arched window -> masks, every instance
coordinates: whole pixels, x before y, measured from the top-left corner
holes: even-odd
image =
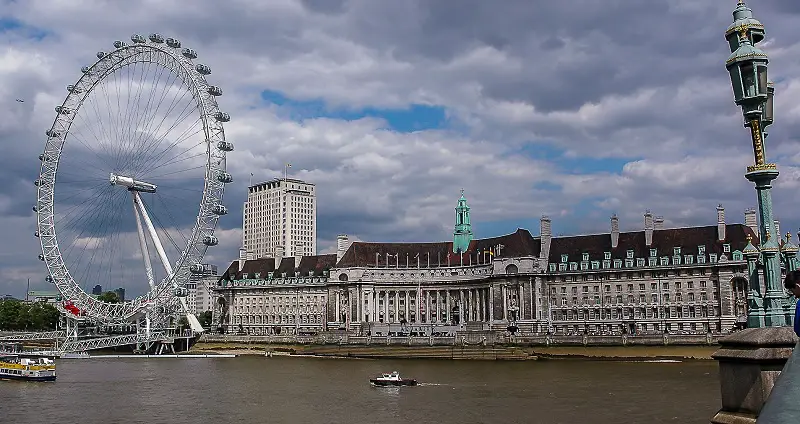
[[[513,264],[511,264],[506,267],[506,274],[516,274],[518,273],[518,269],[517,265]]]

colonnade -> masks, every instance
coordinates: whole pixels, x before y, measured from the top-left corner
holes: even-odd
[[[488,322],[494,319],[490,305],[491,294],[490,287],[480,287],[447,289],[419,287],[414,289],[402,288],[369,288],[361,289],[356,319],[350,321],[369,322],[400,323],[403,319],[408,323],[419,323],[452,324],[458,322]],[[337,305],[341,305],[341,294],[337,293]],[[421,302],[416,301],[419,296]]]

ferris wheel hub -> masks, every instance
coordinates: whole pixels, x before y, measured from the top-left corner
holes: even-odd
[[[114,173],[111,173],[109,179],[110,185],[117,185],[125,187],[132,191],[152,193],[156,193],[157,186],[154,184],[136,180],[134,178],[125,176],[118,175]]]

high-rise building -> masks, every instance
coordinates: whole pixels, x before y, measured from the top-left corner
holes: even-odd
[[[117,296],[118,297],[120,302],[124,302],[125,300],[125,289],[120,287],[113,291]]]
[[[315,184],[295,179],[276,179],[250,186],[248,190],[248,198],[244,205],[243,220],[243,248],[251,258],[259,258],[267,256],[278,258],[311,256],[316,254],[316,215],[317,209]]]
[[[193,270],[189,277],[189,281],[187,285],[188,293],[186,301],[190,312],[194,314],[198,314],[204,311],[213,309],[213,300],[208,285],[212,284],[218,280],[218,269],[216,265],[206,264],[202,264],[202,269],[198,271]]]

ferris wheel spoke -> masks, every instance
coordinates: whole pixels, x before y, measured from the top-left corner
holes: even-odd
[[[182,238],[182,244],[187,244],[191,238],[182,232],[182,227],[178,221],[170,211],[170,209],[164,201],[162,196],[156,192],[155,200],[163,206],[163,210],[169,219],[169,223]],[[178,246],[175,244],[176,250],[179,250]],[[159,221],[161,220],[157,218]],[[164,230],[166,231],[166,227]]]
[[[155,164],[159,163],[166,154],[175,147],[185,142],[194,137],[203,132],[202,121],[198,118],[191,126],[185,129],[183,133],[179,134],[166,148],[157,154],[152,156],[148,163]],[[182,152],[179,155],[194,149],[200,146],[205,146],[206,142],[203,138],[195,144],[187,148]],[[191,129],[198,125],[200,123],[200,127],[192,132],[187,132]],[[166,135],[158,141],[165,139]],[[203,153],[206,154],[205,150]]]
[[[84,219],[89,215],[85,214],[81,214],[74,218],[73,217],[75,213],[84,209],[89,205],[91,205],[95,200],[111,193],[110,187],[103,188],[99,189],[94,194],[80,201],[76,201],[76,203],[67,209],[66,213],[61,215],[56,215],[53,222],[57,225],[63,225],[68,227],[74,220],[80,219]],[[65,203],[65,199],[59,197],[59,205]],[[81,192],[84,193],[90,190],[85,190]]]
[[[172,130],[183,122],[194,110],[189,108],[192,103],[187,103],[181,111],[177,120],[165,130],[163,134],[156,135],[150,143],[148,143],[144,149],[141,150],[144,152],[149,152],[152,150],[158,150],[157,147],[161,142],[165,140],[167,136]],[[171,143],[165,150],[160,152],[154,156],[154,160],[158,160],[164,153],[166,151],[178,144],[184,140],[178,139]],[[201,117],[197,119],[200,121]]]
[[[202,125],[200,128],[190,133],[182,134],[178,137],[166,148],[155,156],[151,162],[153,165],[149,170],[151,171],[157,168],[171,163],[176,158],[181,156],[186,153],[192,152],[199,152],[204,155],[208,153],[205,150],[206,142],[203,138],[195,144],[186,148],[177,154],[169,157],[168,159],[164,160],[163,159],[165,155],[178,145],[190,139],[203,132]],[[201,121],[197,120],[192,126],[193,127]]]
[[[99,148],[93,148],[86,138],[82,137],[82,132],[79,128],[71,129],[67,134],[80,143],[87,151],[91,151],[99,161],[107,166],[111,166],[110,158],[104,157],[101,153],[107,154],[107,151],[102,150],[103,142],[101,139],[104,135],[100,134],[98,138],[98,136],[91,127],[87,123],[86,125],[92,133],[92,134]],[[87,121],[80,115],[81,120],[85,123]],[[68,139],[65,135],[65,141]]]
[[[83,264],[82,260],[87,248],[90,248],[95,255],[100,243],[98,233],[102,234],[109,218],[109,214],[102,214],[102,208],[95,206],[90,212],[81,216],[73,223],[76,230],[81,229],[74,236],[71,241],[62,252],[65,262],[71,263],[74,271],[79,277],[85,284],[87,273],[91,263]],[[110,191],[102,197],[102,204],[109,203],[114,196],[113,192]],[[65,235],[69,235],[71,226],[64,226],[67,231]],[[92,229],[89,236],[83,237],[90,228]],[[85,287],[84,283],[81,287]]]

